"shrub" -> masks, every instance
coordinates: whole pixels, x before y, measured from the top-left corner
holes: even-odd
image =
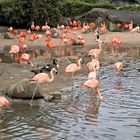
[[[127,5],[121,6],[116,9],[121,10],[135,11],[140,11],[140,4],[136,4],[134,5]]]
[[[12,26],[21,27],[28,27],[30,26],[32,21],[39,25],[44,25],[46,21],[52,26],[56,26],[56,24],[60,21],[59,4],[58,5],[59,0],[25,0],[22,0],[18,1],[12,2],[14,1],[12,1],[4,3],[1,3],[0,12],[1,10],[1,16],[4,21],[5,24],[8,24]]]
[[[114,5],[113,5],[109,3],[88,3],[83,1],[77,0],[63,0],[63,2],[61,10],[60,10],[62,15],[66,17],[71,17],[79,15],[85,13],[89,11],[93,8],[104,8],[111,9],[115,9]]]

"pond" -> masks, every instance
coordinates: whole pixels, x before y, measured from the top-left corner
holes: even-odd
[[[113,65],[106,66],[101,68],[99,72],[99,79],[101,86],[101,92],[104,97],[104,101],[99,101],[99,98],[93,95],[91,90],[83,87],[79,87],[80,83],[84,82],[87,78],[88,75],[76,76],[74,80],[73,98],[67,98],[67,93],[62,93],[64,94],[64,98],[60,100],[56,100],[52,102],[47,102],[43,101],[40,105],[41,106],[35,105],[31,107],[27,104],[23,102],[15,102],[11,104],[11,109],[6,109],[4,116],[0,116],[0,139],[11,140],[94,140],[123,140],[121,139],[130,140],[140,140],[140,70],[140,49],[127,48],[125,51],[135,59],[126,62],[122,72],[120,74],[116,74]]]

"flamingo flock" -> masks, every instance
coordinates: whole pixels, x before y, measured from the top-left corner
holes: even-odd
[[[38,33],[41,31],[44,35],[45,33],[45,42],[44,46],[53,50],[54,48],[58,48],[59,49],[58,53],[62,54],[61,49],[62,47],[67,48],[71,47],[76,44],[75,43],[83,47],[84,50],[87,55],[88,56],[92,58],[92,60],[85,65],[87,66],[89,73],[87,74],[87,78],[84,83],[80,85],[85,86],[96,90],[94,91],[93,89],[93,95],[96,91],[98,95],[100,100],[103,100],[103,95],[102,97],[100,82],[97,77],[97,73],[100,69],[100,57],[101,57],[104,50],[105,45],[111,46],[110,47],[110,49],[112,54],[116,53],[116,48],[119,47],[121,48],[125,46],[122,42],[122,40],[119,36],[115,36],[111,38],[107,37],[106,38],[105,40],[100,39],[100,33],[103,37],[105,33],[106,35],[107,30],[106,23],[102,22],[100,26],[96,26],[96,24],[92,22],[88,24],[83,24],[79,21],[74,20],[74,21],[70,20],[69,25],[57,25],[56,29],[60,31],[59,40],[59,44],[56,44],[52,39],[51,27],[49,26],[47,22],[43,26],[35,25],[35,22],[32,22],[31,26],[28,31],[23,31],[18,34],[17,30],[12,27],[8,28],[8,31],[12,34],[17,38],[17,44],[11,46],[9,53],[11,56],[13,60],[13,62],[21,64],[29,64],[33,67],[35,66],[34,65],[31,59],[32,59],[29,53],[29,48],[27,42],[28,40],[31,43],[35,41],[41,42],[43,39],[43,35]],[[42,71],[41,69],[38,73],[34,73],[34,77],[29,81],[29,83],[46,84],[44,83],[48,84],[52,83],[55,79],[54,74],[55,71],[56,73],[59,67],[58,68],[54,67],[51,67],[50,72],[51,77],[44,71],[43,70],[47,68],[47,64],[46,66],[42,66]],[[82,68],[82,64],[84,60],[82,55],[77,61],[77,63],[72,63],[65,67],[64,72],[65,70],[65,74],[70,72],[72,80],[73,80],[75,74],[79,72]],[[88,46],[84,44],[86,44],[86,39],[85,39],[83,34],[90,30],[90,31],[93,31],[93,34],[96,38],[97,39],[92,41],[95,41],[98,45],[97,49],[94,47],[90,50],[88,50]],[[116,28],[119,28],[124,27],[124,29],[129,31],[132,32],[140,32],[140,30],[139,26],[133,27],[133,23],[131,20],[131,23],[122,25],[121,23],[116,23]],[[0,108],[1,110],[5,107],[9,106],[9,102],[4,96],[0,97]],[[114,64],[116,72],[118,75],[121,71],[123,67],[123,63],[121,62],[117,62]],[[29,105],[32,105],[32,102],[35,95],[36,87]],[[59,34],[55,33],[53,37],[54,37]],[[60,55],[61,58],[64,55]]]

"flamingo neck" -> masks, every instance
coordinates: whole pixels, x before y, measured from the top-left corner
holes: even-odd
[[[99,42],[99,50],[102,51],[102,44],[103,43]]]
[[[50,79],[49,77],[49,82],[50,84],[53,80],[54,82],[54,74],[52,70],[50,73],[51,77]]]
[[[78,63],[78,69],[81,69],[81,61],[83,60],[79,60]]]

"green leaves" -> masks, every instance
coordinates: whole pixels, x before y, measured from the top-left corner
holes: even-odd
[[[3,13],[4,21],[5,19],[6,24],[10,24],[12,26],[28,28],[31,24],[32,20],[33,21],[40,26],[44,25],[47,20],[49,24],[49,25],[53,26],[57,24],[59,22],[60,18],[59,7],[60,1],[58,0],[21,0],[19,1],[10,1],[7,3],[2,3],[2,8],[0,8],[1,13]]]

